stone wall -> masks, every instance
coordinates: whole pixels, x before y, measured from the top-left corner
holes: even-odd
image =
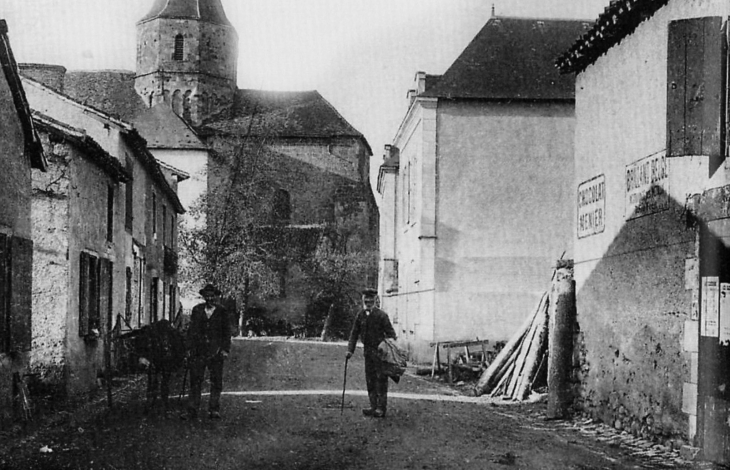
[[[377,245],[377,210],[368,181],[358,181],[357,162],[366,157],[360,143],[355,139],[348,143],[341,141],[314,143],[307,141],[290,143],[278,142],[262,148],[254,146],[246,151],[243,163],[243,175],[255,175],[256,194],[260,202],[257,223],[262,224],[273,223],[268,214],[272,211],[274,193],[280,190],[285,190],[289,197],[291,212],[289,224],[297,226],[315,227],[335,227],[348,236],[350,249],[375,249]],[[309,296],[302,272],[298,267],[292,264],[286,271],[286,297],[277,299],[255,299],[276,317],[288,319],[294,323],[301,323]],[[218,187],[228,181],[232,156],[241,144],[240,140],[224,136],[210,136],[207,142],[215,154],[209,162],[208,181],[209,187]],[[375,272],[369,274],[371,283],[375,285],[376,279]],[[342,161],[341,168],[333,167],[335,161]],[[331,154],[332,148],[338,148],[339,156]],[[363,284],[367,281],[364,274]]]
[[[0,143],[0,160],[2,167],[0,174],[0,231],[6,235],[31,239],[31,173],[30,162],[24,151],[24,137],[9,87],[3,74],[0,74]],[[0,427],[11,418],[13,409],[12,398],[12,377],[15,372],[25,373],[30,356],[26,353],[11,356],[0,352]]]
[[[577,338],[576,379],[579,384],[578,410],[634,433],[644,434],[656,440],[695,439],[697,419],[697,355],[690,345],[697,339],[697,232],[688,223],[685,205],[688,196],[702,191],[709,182],[707,156],[665,158],[667,139],[668,24],[673,20],[707,16],[727,17],[727,3],[693,0],[671,1],[576,77],[576,192],[597,179],[606,183],[600,197],[586,206],[602,211],[596,230],[574,234],[577,310],[580,332]],[[635,168],[652,160],[667,170],[637,201],[630,198],[628,177]]]

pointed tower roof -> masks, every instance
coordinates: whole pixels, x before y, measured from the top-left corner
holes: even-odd
[[[217,24],[231,26],[231,24],[227,18],[220,0],[156,0],[150,12],[138,22],[142,23],[158,18],[179,19],[192,19]]]

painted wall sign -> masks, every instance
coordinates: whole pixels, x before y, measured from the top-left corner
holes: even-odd
[[[669,179],[666,155],[662,153],[644,158],[626,166],[626,195],[625,214],[627,220],[663,211],[669,208],[670,201],[668,184]]]
[[[701,336],[715,337],[719,337],[719,277],[702,277],[701,310]]]
[[[582,238],[604,232],[605,226],[606,194],[605,179],[605,175],[600,175],[582,183],[578,186],[577,203],[578,211],[577,209],[578,221],[577,226],[578,234],[578,238]]]
[[[721,283],[720,286],[719,311],[719,342],[726,345],[730,343],[730,283]]]

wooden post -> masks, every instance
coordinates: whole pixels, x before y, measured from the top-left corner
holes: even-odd
[[[451,348],[449,344],[448,343],[445,345],[447,352],[448,376],[448,383],[452,383],[453,379],[452,371],[451,354]]]
[[[550,297],[549,328],[548,385],[548,395],[547,418],[552,419],[561,419],[567,417],[572,400],[572,392],[570,383],[572,363],[574,325],[576,321],[575,286],[573,279],[573,265],[572,260],[560,260],[558,264],[557,272],[552,285]]]

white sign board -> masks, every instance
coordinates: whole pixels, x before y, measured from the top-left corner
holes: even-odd
[[[578,238],[582,238],[603,232],[605,228],[606,202],[606,198],[605,175],[600,175],[579,185],[577,197],[577,209],[578,220],[577,222]]]
[[[662,153],[644,158],[626,166],[625,178],[626,192],[625,215],[627,220],[663,211],[669,208],[670,201],[669,192],[669,176],[666,156]]]
[[[702,277],[701,322],[701,336],[715,337],[719,336],[719,277]]]
[[[719,313],[719,342],[722,344],[730,344],[730,283],[721,283],[720,286]]]

